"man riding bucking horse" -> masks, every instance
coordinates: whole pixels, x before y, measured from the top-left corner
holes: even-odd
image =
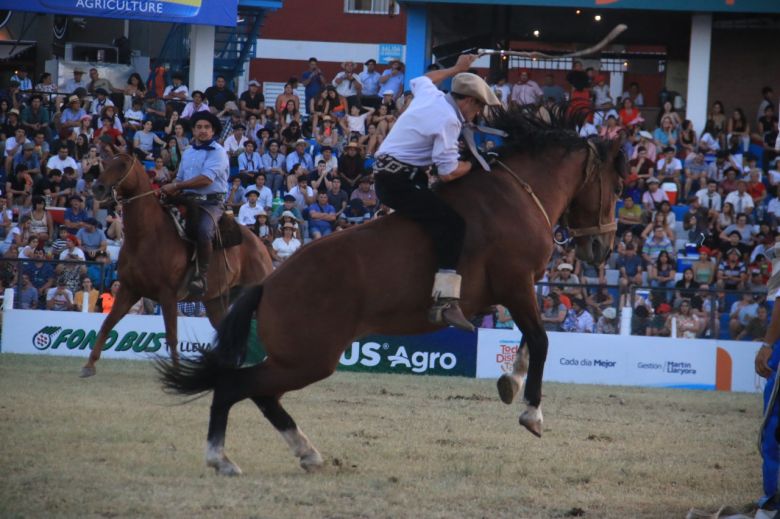
[[[191,201],[200,208],[198,220],[187,219],[191,222],[197,220],[197,270],[187,287],[192,296],[199,297],[206,293],[206,276],[212,251],[212,241],[215,235],[218,222],[224,211],[224,200],[228,185],[229,161],[226,150],[215,139],[221,132],[221,123],[215,115],[207,111],[200,111],[190,118],[194,137],[193,145],[184,151],[176,179],[172,183],[164,185],[161,189],[167,195],[180,195]],[[187,232],[194,237],[195,233]]]
[[[432,293],[434,301],[428,317],[432,322],[451,325],[470,331],[475,328],[464,316],[459,306],[461,278],[456,269],[462,251],[466,222],[446,202],[429,189],[426,171],[435,164],[440,181],[451,182],[469,173],[472,167],[471,161],[459,160],[458,140],[465,125],[470,125],[486,106],[500,106],[500,101],[480,76],[467,72],[477,55],[461,55],[453,67],[441,70],[434,70],[409,82],[415,99],[399,118],[377,152],[377,159],[374,167],[377,195],[381,201],[402,215],[420,224],[433,241],[438,265]],[[445,94],[435,85],[452,77],[451,93]],[[473,148],[473,139],[466,138],[472,153],[477,153]]]

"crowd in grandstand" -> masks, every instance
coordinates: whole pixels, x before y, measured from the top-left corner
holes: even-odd
[[[374,59],[359,65],[347,60],[334,77],[326,77],[313,57],[299,78],[291,78],[276,99],[265,99],[259,80],[251,79],[245,92],[233,92],[223,76],[203,91],[188,88],[181,73],[152,74],[147,82],[134,72],[124,85],[114,85],[95,69],[76,69],[57,86],[48,72],[34,80],[21,68],[0,94],[0,143],[3,196],[0,200],[0,250],[5,258],[29,261],[0,263],[0,283],[18,288],[17,305],[24,308],[108,310],[118,283],[112,260],[123,239],[121,204],[102,206],[92,196],[92,185],[114,152],[133,153],[146,164],[151,184],[160,186],[175,180],[183,152],[190,144],[189,118],[206,109],[219,116],[224,126],[219,140],[230,156],[231,182],[225,199],[240,223],[249,227],[266,243],[277,265],[294,253],[303,243],[388,213],[374,192],[371,168],[374,153],[413,97],[404,87],[404,64],[396,59],[380,72]],[[634,305],[633,333],[687,337],[718,336],[720,320],[711,317],[716,309],[729,312],[729,332],[732,338],[760,339],[766,326],[766,307],[751,294],[733,302],[711,289],[761,292],[772,269],[766,251],[774,244],[780,212],[776,186],[780,178],[775,166],[779,148],[775,93],[764,87],[755,116],[715,100],[704,128],[699,129],[677,111],[677,99],[663,91],[658,110],[649,110],[640,85],[633,83],[618,99],[612,99],[606,75],[576,63],[563,85],[556,84],[551,73],[521,71],[518,83],[509,84],[506,77],[491,78],[493,88],[505,106],[564,102],[593,109],[593,114],[578,130],[583,137],[626,138],[625,152],[630,161],[618,215],[619,229],[615,253],[608,264],[596,267],[577,260],[564,227],[556,231],[556,246],[549,268],[541,287],[543,320],[549,330],[616,333],[619,327],[616,306]],[[493,319],[496,327],[512,327],[507,311],[499,307]],[[56,225],[51,207],[66,207],[61,223]],[[199,315],[200,307],[180,307],[184,315]],[[482,143],[491,148],[499,144],[492,136]],[[644,296],[632,287],[654,287]],[[610,270],[618,277],[607,283]]]

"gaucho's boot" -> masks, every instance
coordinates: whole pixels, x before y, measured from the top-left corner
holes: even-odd
[[[196,271],[189,283],[188,288],[190,295],[197,297],[202,297],[207,292],[207,283],[206,279],[208,270],[211,253],[211,244],[207,242],[208,243],[199,243],[197,246],[197,266]]]
[[[449,325],[459,328],[466,331],[474,332],[475,328],[464,316],[459,306],[458,302],[460,298],[461,276],[453,271],[440,271],[436,273],[432,294],[434,302],[429,312],[429,320],[434,323]]]

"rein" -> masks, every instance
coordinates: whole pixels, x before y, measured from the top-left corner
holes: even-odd
[[[617,221],[602,223],[601,218],[603,206],[603,184],[600,180],[599,185],[599,208],[598,215],[599,221],[598,225],[584,228],[577,228],[569,227],[570,236],[574,238],[599,234],[616,231],[617,227]],[[531,186],[514,171],[502,161],[496,160],[495,162],[508,172],[517,182],[525,192],[527,192],[541,212],[551,230],[553,226],[549,216],[541,201],[534,192]],[[585,170],[585,177],[580,190],[593,179],[599,164],[597,157],[598,153],[592,141],[588,141],[588,158]]]
[[[123,176],[111,189],[114,202],[120,203],[120,202],[126,205],[135,200],[146,196],[158,193],[159,190],[152,190],[127,198],[120,197],[117,193],[118,189],[131,173],[138,161],[137,157],[133,156],[133,161],[127,168]]]

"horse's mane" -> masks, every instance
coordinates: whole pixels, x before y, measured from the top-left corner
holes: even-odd
[[[522,152],[535,155],[548,151],[552,148],[562,149],[567,153],[586,148],[587,140],[579,136],[577,129],[584,121],[589,114],[587,109],[575,109],[568,103],[565,102],[542,108],[530,105],[520,107],[514,106],[508,109],[499,108],[492,110],[488,119],[491,127],[504,131],[509,135],[503,138],[502,148],[506,151]]]

